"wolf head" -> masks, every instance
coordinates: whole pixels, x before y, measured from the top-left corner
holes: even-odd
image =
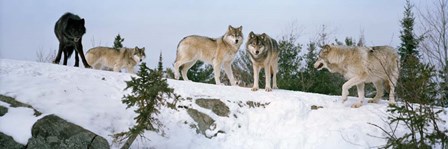
[[[142,61],[144,59],[146,55],[145,54],[145,47],[141,48],[139,48],[136,46],[133,50],[133,58],[137,63]]]
[[[239,48],[243,41],[242,26],[235,28],[230,25],[229,25],[228,29],[225,35],[224,34],[224,39],[226,42],[231,44]]]
[[[248,40],[246,44],[246,48],[249,52],[254,58],[257,58],[265,54],[266,53],[267,45],[268,47],[267,43],[268,43],[270,39],[267,34],[263,33],[260,35],[255,34],[252,32],[250,32],[249,35]]]
[[[318,69],[319,70],[323,70],[321,69],[325,68],[329,70],[331,69],[328,66],[329,62],[328,58],[332,48],[331,47],[330,45],[325,45],[321,50],[318,56],[318,58],[316,62],[314,64],[314,68]]]
[[[66,30],[68,34],[67,35],[71,37],[75,42],[78,42],[86,32],[85,24],[85,20],[84,19],[80,19],[68,18],[67,23]]]

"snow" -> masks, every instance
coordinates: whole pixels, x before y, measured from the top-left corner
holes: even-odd
[[[185,110],[181,108],[174,110],[167,108],[162,109],[159,118],[164,125],[164,136],[150,131],[144,133],[145,138],[139,138],[133,143],[132,148],[255,148],[363,148],[377,147],[387,143],[382,138],[385,134],[379,129],[367,123],[372,123],[383,127],[387,126],[386,117],[387,101],[382,101],[378,104],[367,104],[365,101],[363,106],[355,109],[350,107],[357,99],[351,96],[345,104],[339,102],[340,96],[331,96],[278,89],[271,92],[259,91],[253,92],[248,88],[207,84],[167,79],[169,84],[181,98],[190,97],[194,100],[182,100],[179,105],[193,108],[207,114],[215,120],[214,129],[206,132],[211,136],[223,130],[210,140],[189,126],[195,123]],[[10,96],[20,101],[31,105],[45,115],[54,114],[89,130],[105,138],[113,148],[119,148],[118,144],[112,144],[112,134],[128,130],[134,123],[134,108],[126,109],[126,105],[121,103],[121,98],[129,92],[124,90],[126,85],[124,81],[130,80],[132,74],[102,71],[43,63],[0,59],[0,94]],[[12,136],[19,143],[25,144],[31,136],[31,125],[42,116],[34,118],[32,110],[21,108],[10,108],[8,113],[0,119],[0,131]],[[193,102],[198,98],[209,98],[220,99],[230,108],[230,117],[220,117],[209,110],[200,107]],[[265,108],[261,107],[249,108],[246,101],[251,101],[266,104]],[[310,110],[312,105],[324,106],[317,110]],[[6,103],[0,103],[8,107]]]
[[[38,119],[42,117],[42,115],[38,117],[33,116],[34,112],[32,109],[20,107],[16,108],[12,108],[6,105],[9,105],[5,103],[0,101],[2,106],[9,107],[8,109],[8,113],[5,114],[0,120],[0,131],[14,138],[16,142],[23,144],[27,143],[29,138],[31,138],[31,130],[32,126]]]

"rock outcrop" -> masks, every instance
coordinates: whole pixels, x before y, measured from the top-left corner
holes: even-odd
[[[32,130],[32,138],[28,142],[27,148],[32,148],[42,149],[53,148],[81,148],[90,149],[88,148],[97,149],[106,149],[110,148],[108,142],[102,137],[97,135],[90,131],[83,128],[58,117],[54,115],[48,115],[39,120],[33,125]]]
[[[228,117],[230,112],[229,108],[225,103],[218,99],[209,99],[199,98],[201,99],[196,99],[195,103],[201,107],[204,108],[212,110],[212,112],[219,116],[226,117]]]

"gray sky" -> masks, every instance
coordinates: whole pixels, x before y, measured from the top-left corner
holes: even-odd
[[[311,39],[315,38],[316,34],[323,24],[328,26],[328,30],[331,34],[330,38],[331,42],[336,38],[341,40],[348,36],[358,39],[362,29],[364,32],[367,45],[391,45],[395,47],[399,45],[400,20],[403,14],[404,0],[228,0],[222,1],[200,0],[160,0],[154,1],[132,0],[124,1],[108,0],[0,0],[0,58],[35,61],[37,58],[36,53],[39,49],[46,53],[58,49],[58,42],[54,32],[54,25],[58,18],[66,12],[71,12],[85,18],[87,31],[83,38],[84,52],[95,46],[113,46],[114,37],[119,33],[125,40],[123,45],[127,47],[142,46],[146,47],[147,55],[146,62],[152,67],[156,66],[160,52],[164,53],[164,67],[172,67],[175,57],[176,46],[183,37],[193,34],[215,37],[222,36],[226,30],[228,25],[238,26],[242,25],[246,43],[248,32],[253,31],[258,34],[264,32],[277,39],[291,29],[291,24],[295,24],[299,30],[299,43],[306,44]],[[73,56],[70,60],[72,66],[74,60]]]

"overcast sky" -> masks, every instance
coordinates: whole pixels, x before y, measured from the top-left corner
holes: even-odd
[[[242,25],[245,41],[249,32],[260,33],[264,32],[277,39],[287,32],[291,30],[291,24],[295,24],[299,31],[299,42],[306,44],[310,39],[314,39],[322,25],[328,26],[328,30],[331,34],[330,40],[337,38],[341,40],[348,36],[358,40],[361,30],[365,33],[366,45],[390,45],[395,47],[399,45],[400,20],[403,14],[404,0],[227,0],[223,1],[205,0],[158,0],[154,1],[132,0],[123,1],[112,0],[0,0],[0,58],[35,61],[37,59],[36,52],[41,49],[45,54],[58,49],[58,42],[54,32],[55,22],[66,12],[71,12],[85,18],[87,32],[83,38],[84,53],[94,46],[113,46],[114,37],[119,33],[125,40],[122,44],[127,47],[146,47],[147,54],[146,63],[155,68],[160,52],[163,52],[165,66],[172,67],[175,57],[176,46],[183,37],[194,34],[212,37],[218,37],[224,34],[228,25],[238,26]],[[70,63],[72,65],[74,59],[72,55]],[[417,1],[417,5],[422,1]],[[244,49],[244,44],[240,49]]]

